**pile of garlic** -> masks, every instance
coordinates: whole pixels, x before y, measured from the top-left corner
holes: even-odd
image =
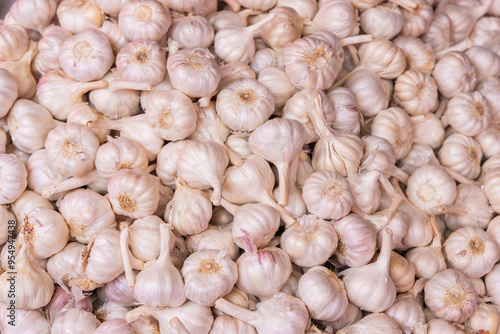
[[[16,0],[0,27],[0,333],[47,334],[180,334],[447,333],[500,333],[500,178],[500,1],[494,0],[78,0]]]

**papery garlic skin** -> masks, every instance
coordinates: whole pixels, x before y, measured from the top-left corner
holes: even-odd
[[[303,300],[307,307],[312,318],[319,320],[334,321],[341,317],[347,309],[348,303],[347,297],[343,282],[332,272],[325,267],[321,266],[311,267],[300,279],[297,292],[299,298]]]
[[[0,204],[9,204],[13,202],[21,196],[27,185],[27,170],[24,164],[17,157],[12,154],[0,154]]]
[[[477,226],[483,229],[490,226],[490,221],[493,214],[493,211],[490,206],[487,198],[483,190],[477,186],[463,183],[465,184],[459,184],[457,188],[457,197],[452,205],[443,207],[443,211],[445,212],[444,218],[446,222],[446,226],[453,231],[466,226]]]
[[[357,108],[354,94],[348,89],[343,87],[339,87],[328,91],[326,94],[332,105],[334,112],[334,119],[331,125],[332,129],[339,131],[347,131],[355,134],[359,134],[361,126],[362,118]]]
[[[15,309],[15,326],[10,320],[10,316],[12,311],[8,309],[9,304],[0,304],[0,316],[2,320],[0,323],[0,329],[2,333],[9,334],[23,333],[26,334],[50,334],[50,329],[51,325],[41,310],[35,310]]]
[[[8,225],[12,223],[16,224],[16,217],[12,212],[8,210],[6,206],[0,205],[0,217],[1,221],[0,222],[2,230],[0,233],[0,243],[5,244],[9,238]]]
[[[98,30],[89,28],[80,33],[65,40],[60,49],[58,57],[61,67],[68,76],[78,81],[83,82],[97,80],[101,78],[107,73],[114,61],[113,51],[106,35]]]
[[[9,71],[3,68],[0,68],[0,98],[4,101],[0,109],[0,117],[4,117],[17,99],[18,95],[18,85],[16,80]]]
[[[99,141],[95,134],[88,128],[82,125],[75,123],[66,123],[58,126],[49,132],[45,144],[49,166],[55,171],[66,176],[81,176],[88,172],[94,167],[94,163],[97,150],[99,146]]]
[[[63,182],[67,178],[65,176],[55,171],[48,166],[47,155],[45,149],[41,149],[36,151],[31,154],[26,165],[27,175],[28,173],[27,180],[28,188],[40,194],[42,193],[44,189],[51,186],[55,186],[59,183]],[[52,196],[47,198],[49,199],[54,200],[58,197],[52,197]]]
[[[161,48],[157,42],[140,40],[141,41],[132,42],[121,49],[116,58],[116,66],[119,73],[125,80],[155,84],[159,83],[164,78],[166,71],[166,65],[165,52]]]
[[[156,211],[160,197],[159,192],[159,186],[158,182],[155,178],[144,171],[139,169],[124,169],[119,171],[110,179],[108,184],[109,200],[115,213],[131,217],[136,219],[145,217],[152,214]]]
[[[500,328],[500,311],[497,306],[492,304],[488,304],[483,302],[478,304],[478,306],[472,316],[467,319],[465,323],[466,326],[472,329],[480,331],[482,330],[492,333],[498,332]]]
[[[99,30],[106,34],[112,48],[114,55],[116,55],[120,52],[122,48],[128,44],[128,41],[123,35],[119,28],[118,24],[110,21],[104,21],[102,26]]]
[[[410,36],[417,37],[424,33],[428,28],[430,24],[433,17],[433,8],[429,5],[427,1],[423,0],[418,0],[413,2],[418,6],[410,11],[405,9],[402,10],[405,21],[401,33],[402,36]]]
[[[22,58],[16,61],[0,61],[0,68],[9,71],[11,75],[17,83],[17,93],[19,98],[32,99],[36,92],[36,81],[31,70],[31,64],[37,50],[36,47],[36,42],[30,40],[28,50],[23,54]],[[2,87],[5,92],[1,92],[3,97],[6,92],[7,101],[5,102],[9,103],[13,97],[14,86],[8,88]],[[6,107],[3,105],[2,109]]]
[[[438,96],[437,87],[433,78],[429,75],[417,70],[408,70],[398,77],[395,82],[393,98],[397,104],[404,108],[407,113],[412,116],[416,116],[426,114],[430,112],[436,108],[438,103]]]
[[[281,51],[279,52],[270,48],[265,48],[263,49],[257,50],[252,60],[249,65],[252,70],[258,75],[263,70],[270,67],[275,67],[284,70],[284,67],[281,60]]]
[[[303,28],[303,23],[298,13],[295,9],[285,6],[277,6],[269,12],[277,14],[276,18],[273,21],[266,24],[259,30],[260,38],[269,46],[276,50],[281,50],[287,43],[292,42],[301,37],[301,35]]]
[[[120,30],[126,39],[132,42],[143,40],[148,40],[159,41],[166,33],[171,24],[170,12],[168,7],[163,6],[160,2],[148,0],[146,1],[127,1],[120,12],[118,19],[118,23]]]
[[[358,16],[357,12],[353,7],[350,1],[340,0],[335,0],[333,1],[323,1],[318,7],[318,11],[312,20],[312,24],[304,29],[305,34],[310,34],[311,32],[324,31],[328,31],[334,34],[340,38],[344,38],[350,36],[357,35],[359,32]],[[332,20],[331,17],[336,17],[336,20]]]
[[[91,127],[92,122],[105,119],[105,117],[92,108],[87,103],[81,102],[83,103],[78,103],[72,106],[69,112],[67,122],[74,123],[78,123],[90,127],[94,133],[98,138],[100,143],[103,143],[107,141],[107,136],[109,135],[110,131],[106,129],[99,129]]]
[[[337,36],[327,31],[321,30],[307,37],[299,39],[286,45],[283,49],[282,56],[282,62],[285,67],[285,71],[290,78],[291,82],[299,89],[316,89],[323,90],[331,86],[340,71],[344,56],[344,53]]]
[[[111,320],[107,320],[100,325],[92,334],[134,334],[135,332],[131,327],[126,320],[122,319],[113,319]]]
[[[452,268],[459,270],[468,277],[479,278],[490,272],[494,265],[500,258],[500,252],[494,238],[488,233],[478,227],[468,226],[459,229],[450,234],[444,245],[446,256]]]
[[[476,69],[476,73],[478,80],[483,79],[489,77],[494,77],[500,75],[500,57],[495,53],[489,49],[484,47],[478,46],[474,46],[465,52],[469,58]]]
[[[485,97],[481,93],[476,91],[471,93],[467,92],[461,92],[453,96],[448,103],[445,116],[448,123],[459,132],[469,136],[475,136],[486,130],[490,123],[491,113],[489,105]]]
[[[425,293],[425,303],[431,309],[434,314],[442,319],[454,322],[462,323],[473,314],[478,302],[478,295],[469,279],[457,270],[451,269],[446,269],[432,277],[426,284],[424,289]]]
[[[377,136],[386,139],[393,146],[395,154],[397,160],[404,158],[408,153],[413,142],[412,137],[413,128],[412,127],[411,121],[407,113],[402,108],[392,107],[391,108],[379,111],[373,120],[371,126],[371,135]]]
[[[363,11],[360,16],[360,28],[366,33],[370,34],[375,38],[384,38],[389,40],[395,37],[400,32],[403,27],[404,19],[402,12],[396,4],[388,2],[388,3],[381,4]]]
[[[463,92],[469,92],[473,90],[476,84],[476,71],[469,58],[465,53],[454,51],[452,51],[447,53],[437,62],[432,74],[436,82],[439,91],[445,98],[451,98],[457,94]]]
[[[124,267],[120,250],[120,233],[114,229],[104,229],[99,233],[87,247],[82,258],[84,259],[83,265],[88,279],[95,283],[102,284],[110,282],[123,273]]]
[[[52,326],[51,330],[51,334],[60,334],[71,333],[78,334],[91,333],[95,331],[102,323],[90,312],[85,311],[80,309],[73,308],[59,315],[55,320]]]
[[[344,87],[348,88],[354,94],[356,101],[356,105],[364,117],[374,117],[379,111],[387,108],[389,104],[391,93],[391,88],[387,85],[385,85],[381,78],[376,74],[370,71],[360,69],[351,75],[347,80]]]
[[[193,97],[201,97],[213,94],[216,90],[222,77],[222,73],[213,55],[207,49],[199,48],[187,49],[179,50],[174,53],[169,55],[167,63],[167,71],[174,88],[179,90],[188,96]]]
[[[208,250],[217,250],[222,249],[227,252],[228,256],[234,261],[240,256],[240,248],[233,242],[232,231],[232,224],[228,224],[224,226],[213,226],[213,214],[211,223],[205,231],[188,237],[186,241],[187,250],[191,253]],[[218,209],[222,209],[222,207],[218,207]],[[216,212],[217,208],[213,211]]]
[[[133,289],[128,286],[125,274],[122,274],[116,278],[112,281],[107,283],[100,291],[104,293],[108,299],[124,306],[135,306],[138,302],[135,296],[134,297]],[[134,271],[134,275],[137,276],[137,271]]]
[[[323,171],[312,174],[306,181],[303,188],[303,198],[309,211],[322,219],[333,219],[337,220],[345,216],[349,213],[354,201],[348,181],[337,173],[328,171]]]
[[[83,32],[85,29],[90,28],[98,29],[102,24],[105,17],[98,6],[92,1],[67,0],[63,0],[57,8],[57,15],[60,26],[67,30],[73,34],[77,34]]]

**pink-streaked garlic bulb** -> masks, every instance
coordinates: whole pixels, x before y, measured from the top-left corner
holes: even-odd
[[[445,139],[439,151],[438,156],[441,165],[467,178],[472,180],[477,178],[481,171],[481,165],[482,153],[480,145],[472,138],[459,133],[455,133]]]
[[[27,186],[27,169],[22,161],[13,154],[0,154],[0,204],[10,204],[20,197]]]
[[[25,29],[18,25],[0,25],[0,44],[1,48],[0,55],[0,61],[15,61],[20,59],[27,50],[29,43],[28,35]]]
[[[107,228],[115,228],[116,224],[115,215],[108,200],[94,191],[89,189],[77,189],[66,194],[60,203],[59,210],[67,223],[71,236],[80,242],[88,244],[94,235]]]
[[[78,0],[62,0],[57,8],[57,16],[60,26],[73,34],[77,34],[82,32],[88,28],[98,29],[101,26],[105,16],[97,5],[92,1],[86,0],[82,1]]]
[[[77,104],[83,102],[83,95],[91,90],[104,88],[108,85],[106,81],[101,80],[92,82],[80,82],[73,79],[67,75],[62,70],[58,69],[59,70],[50,71],[46,73],[41,77],[37,86],[37,90],[36,97],[39,103],[48,109],[55,119],[66,121],[71,108]]]
[[[424,289],[425,297],[425,303],[436,316],[442,319],[453,322],[462,323],[472,315],[477,306],[478,299],[478,295],[474,288],[474,286],[468,278],[457,270],[451,269],[446,269],[433,276],[426,284]]]
[[[432,74],[436,82],[439,91],[445,98],[451,98],[462,92],[471,92],[474,88],[477,82],[476,71],[468,56],[464,52],[452,51],[445,54],[436,64]]]
[[[417,70],[407,70],[396,79],[394,87],[394,93],[393,97],[395,102],[400,106],[411,116],[424,115],[434,110],[438,105],[438,93],[436,84],[433,78],[429,75]]]
[[[206,189],[213,188],[211,200],[216,206],[220,205],[222,186],[224,178],[224,172],[229,162],[227,154],[224,148],[220,145],[212,141],[202,142],[193,141],[188,143],[180,154],[176,163],[178,174],[190,187],[201,189]]]
[[[15,2],[10,9],[10,14],[12,15],[12,19],[20,25],[26,28],[36,30],[41,33],[45,27],[48,26],[52,19],[56,13],[56,9],[58,5],[58,0],[51,0],[40,2],[36,0],[21,0]]]
[[[91,313],[93,308],[90,298],[86,298],[78,300],[73,296],[65,291],[65,289],[60,287],[56,287],[53,295],[51,300],[48,305],[45,306],[44,311],[46,317],[50,323],[53,323],[56,318],[62,313],[72,308],[77,308],[82,309]]]
[[[16,80],[8,70],[0,67],[0,98],[4,101],[0,109],[0,117],[4,117],[9,111],[9,110],[17,99],[18,97],[18,85]]]
[[[153,214],[156,211],[160,197],[159,190],[159,182],[155,177],[140,169],[124,169],[119,171],[111,177],[108,184],[109,200],[115,213],[137,219]]]
[[[42,75],[49,71],[59,69],[60,67],[58,56],[60,48],[66,39],[72,37],[72,33],[62,27],[55,25],[50,25],[44,30],[42,39],[38,43],[38,50],[39,52],[35,58],[33,67]]]
[[[358,267],[365,265],[373,258],[376,248],[376,231],[371,223],[354,214],[350,214],[334,223],[334,227],[337,233],[338,239],[338,244],[335,253],[335,262],[341,266]]]
[[[276,50],[281,50],[287,43],[292,42],[301,37],[303,27],[303,23],[298,13],[295,9],[285,6],[277,6],[269,12],[276,14],[276,18],[272,21],[263,26],[260,30],[260,38],[269,46]]]
[[[128,41],[123,35],[119,28],[118,24],[114,22],[108,20],[104,21],[102,26],[99,30],[106,34],[107,36],[115,56],[120,52],[122,48],[128,44]]]
[[[419,38],[408,36],[401,36],[401,35],[396,38],[392,41],[395,45],[403,50],[406,56],[407,69],[418,70],[426,74],[431,74],[433,69],[435,65],[435,53],[432,47],[424,42]]]
[[[340,44],[338,37],[330,32],[321,30],[307,37],[299,39],[286,45],[283,50],[282,56],[282,60],[285,70],[291,81],[297,88],[304,89],[316,89],[323,90],[330,87],[339,73],[341,69],[344,56],[344,52]]]
[[[187,96],[181,92],[176,90],[169,90],[167,91],[158,91],[153,93],[149,99],[145,111],[149,123],[157,135],[164,139],[172,141],[184,139],[188,137],[195,129],[197,115],[195,106]]]
[[[316,266],[311,268],[300,278],[298,286],[298,297],[305,303],[312,318],[325,321],[334,321],[340,318],[344,313],[348,306],[348,301],[343,282],[330,270],[323,266]]]
[[[118,23],[120,30],[125,38],[132,42],[143,40],[159,41],[167,32],[171,24],[170,10],[158,1],[148,0],[143,1],[127,1],[120,12],[118,18]]]
[[[99,175],[106,179],[110,178],[120,170],[125,169],[139,169],[146,170],[148,166],[148,161],[146,151],[137,143],[129,138],[119,136],[121,137],[115,138],[109,137],[107,143],[100,146],[96,153],[95,166]]]
[[[393,38],[402,30],[404,23],[404,19],[402,11],[396,3],[386,2],[388,3],[383,3],[365,10],[360,14],[360,27],[365,33],[370,34],[375,38],[384,38],[389,40]]]
[[[298,219],[296,223],[287,228],[280,238],[280,247],[287,253],[294,264],[304,267],[310,267],[320,265],[326,262],[334,253],[337,247],[338,238],[333,225],[323,220],[317,218],[312,215],[305,215]]]
[[[140,40],[141,41],[132,42],[121,49],[116,58],[116,64],[118,72],[125,80],[148,83],[153,85],[159,83],[164,77],[166,73],[166,66],[165,51],[160,47],[158,43],[154,41]]]
[[[46,151],[49,165],[53,170],[66,176],[81,176],[88,172],[94,167],[94,163],[97,150],[99,147],[99,140],[90,129],[82,125],[75,123],[66,123],[58,126],[49,132],[45,144]]]
[[[178,14],[172,15],[172,23],[168,31],[167,37],[179,43],[182,48],[208,48],[212,43],[214,39],[214,29],[208,20],[208,19],[203,16],[191,15],[186,16]]]
[[[80,309],[73,308],[65,312],[60,314],[54,321],[51,330],[51,334],[57,334],[72,333],[77,334],[92,333],[97,330],[101,323],[96,317],[95,315],[90,312]]]
[[[326,171],[320,171],[312,174],[306,181],[303,187],[303,192],[302,196],[309,212],[314,214],[321,219],[331,219],[338,220],[345,216],[349,213],[354,201],[348,181],[336,172]]]
[[[216,90],[222,77],[222,73],[213,55],[207,49],[199,48],[193,49],[185,49],[179,50],[174,53],[170,51],[167,63],[167,71],[174,88],[191,97],[204,97],[214,93]]]
[[[475,136],[487,129],[490,123],[491,113],[489,104],[484,96],[480,92],[474,91],[476,92],[460,92],[453,96],[448,103],[446,111],[444,116],[446,121],[455,129],[461,133],[468,136]]]
[[[135,306],[138,302],[133,292],[133,288],[129,288],[125,274],[122,274],[110,282],[106,283],[102,289],[98,290],[99,295],[101,293],[105,295],[107,299],[116,303],[120,304],[124,306]],[[137,271],[134,271],[134,279],[137,274]]]
[[[276,247],[269,247],[257,250],[248,234],[241,238],[244,245],[245,253],[239,257],[236,263],[238,267],[238,279],[235,285],[243,291],[252,295],[264,297],[269,297],[278,292],[288,279],[292,272],[293,268],[289,257],[287,253],[281,249]],[[267,285],[262,285],[261,282],[267,282]]]
[[[376,74],[370,71],[361,69],[350,75],[345,84],[345,87],[351,91],[355,98],[357,108],[359,109],[363,116],[368,118],[376,115],[379,111],[387,108],[392,94],[392,83],[390,86]]]
[[[58,57],[60,65],[64,72],[71,78],[78,81],[84,82],[101,79],[107,73],[114,61],[114,57],[112,49],[107,37],[102,31],[90,28],[65,40],[60,49]]]
[[[312,25],[304,27],[304,33],[308,35],[315,32],[322,31],[328,31],[334,34],[340,38],[343,38],[356,35],[359,33],[359,27],[357,11],[353,7],[350,1],[342,0],[332,0],[328,1],[325,1],[319,5],[318,11],[312,20]],[[336,20],[332,20],[332,17],[336,17]]]
[[[395,154],[397,160],[404,158],[408,153],[411,148],[412,142],[412,126],[410,118],[403,108],[392,107],[391,108],[380,111],[374,118],[371,124],[371,134],[385,139],[393,146]]]

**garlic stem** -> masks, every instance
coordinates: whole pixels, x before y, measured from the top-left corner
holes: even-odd
[[[157,164],[152,164],[148,166],[145,171],[149,174],[155,171],[155,170],[157,166]]]
[[[391,199],[394,199],[398,194],[396,191],[396,190],[389,180],[381,173],[379,173],[379,181],[384,190],[386,191]]]
[[[236,211],[239,207],[239,206],[234,204],[227,201],[223,198],[221,198],[221,206],[226,210],[232,215],[234,216],[234,215]]]
[[[440,119],[445,111],[447,107],[448,99],[441,97],[437,110],[434,113],[435,117],[438,119]]]
[[[242,229],[242,231],[244,235],[240,237],[237,237],[238,241],[241,242],[246,253],[251,256],[256,256],[257,254],[257,248],[254,243],[251,236],[250,235],[247,231]]]
[[[95,81],[82,83],[79,87],[79,92],[82,95],[92,90],[108,88],[108,82],[104,80],[98,80],[100,81]]]
[[[117,81],[112,81],[108,84],[108,88],[115,91],[118,90],[124,90],[124,89],[141,91],[144,90],[151,90],[153,89],[152,85],[148,83],[131,81],[125,80],[115,80]]]
[[[481,186],[481,183],[473,180],[471,180],[456,172],[447,167],[445,167],[446,170],[451,176],[454,180],[460,183],[473,185],[477,186]]]
[[[241,166],[242,162],[243,164],[242,157],[240,155],[225,145],[225,143],[219,143],[220,145],[224,147],[228,156],[229,160],[230,161],[232,165]]]
[[[241,7],[240,3],[236,0],[223,0],[234,12],[238,12],[239,11]]]
[[[436,61],[443,57],[446,53],[453,51],[458,51],[463,52],[465,51],[474,45],[475,45],[474,41],[472,37],[469,37],[461,42],[454,45],[446,49],[440,51],[436,53]]]
[[[380,261],[387,272],[389,272],[389,267],[392,249],[392,232],[389,228],[385,228],[383,231],[383,237],[382,244],[379,257],[377,260],[378,263]]]
[[[354,65],[357,66],[360,64],[360,61],[357,50],[354,45],[346,45],[347,49],[350,54]]]
[[[403,196],[399,194],[397,194],[393,199],[392,203],[391,204],[387,210],[384,216],[387,222],[386,224],[387,224],[393,219],[399,208],[403,200]]]
[[[415,298],[424,288],[424,287],[428,280],[426,278],[422,277],[415,282],[412,288],[408,291],[408,295],[413,295]]]
[[[132,323],[140,318],[144,318],[149,317],[154,315],[155,311],[151,307],[144,305],[130,311],[126,314],[125,318],[128,323]]]
[[[42,196],[46,198],[56,194],[72,190],[81,187],[98,180],[101,179],[95,168],[82,176],[69,178],[61,182],[54,186],[47,187],[42,190]]]
[[[161,225],[160,226],[160,237],[161,239],[160,254],[157,260],[157,261],[162,262],[171,262],[170,255],[170,242],[171,226],[168,224],[163,224]]]
[[[278,204],[281,206],[286,206],[288,203],[288,198],[289,180],[288,182],[290,175],[290,165],[285,163],[280,166],[279,171],[279,186],[280,184],[279,193]],[[297,155],[295,159],[299,160],[298,159],[299,155]]]
[[[340,45],[343,47],[348,45],[355,44],[365,43],[373,41],[373,36],[369,34],[364,34],[366,35],[359,35],[346,37],[342,39],[340,39]]]
[[[436,239],[438,239],[439,243],[439,247],[441,247],[441,238],[442,236],[437,225],[437,222],[434,214],[429,218],[429,222],[431,226],[432,231]],[[434,242],[433,240],[433,244],[434,246]]]
[[[406,185],[409,175],[397,166],[394,166],[392,176],[394,177]]]
[[[131,288],[135,285],[133,271],[131,265],[129,256],[130,250],[128,246],[129,234],[129,229],[128,224],[123,224],[120,234],[120,244],[122,259],[124,266],[125,274],[128,284]]]
[[[277,14],[273,13],[270,14],[260,21],[252,25],[245,28],[244,29],[249,33],[254,35],[255,36],[258,31],[259,30],[265,25],[273,20],[277,17]]]
[[[227,314],[243,321],[249,324],[251,324],[259,320],[258,315],[253,312],[238,305],[232,303],[223,298],[219,298],[215,303],[215,308]]]

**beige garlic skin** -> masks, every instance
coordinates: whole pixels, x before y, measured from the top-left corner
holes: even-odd
[[[116,65],[118,72],[125,80],[155,84],[159,83],[164,78],[166,71],[166,65],[165,52],[156,41],[151,41],[139,40],[141,41],[132,42],[122,48],[116,57]]]
[[[404,23],[404,18],[402,12],[396,4],[388,2],[389,3],[383,3],[365,10],[360,14],[360,27],[365,33],[370,34],[375,38],[384,38],[389,40],[393,38],[402,30]]]
[[[274,98],[275,110],[278,110],[284,107],[288,101],[294,94],[297,91],[286,74],[282,69],[275,67],[268,67],[259,72],[258,81],[269,89]]]
[[[82,125],[75,123],[66,123],[58,126],[49,132],[45,144],[49,166],[57,172],[67,176],[81,176],[93,169],[96,153],[99,146],[99,141],[95,134],[88,128]]]
[[[340,318],[346,310],[348,305],[347,297],[343,282],[332,272],[325,267],[321,266],[316,266],[311,268],[300,278],[297,293],[299,298],[303,300],[307,307],[311,317],[317,320],[334,321]]]
[[[412,263],[396,252],[392,251],[389,266],[389,274],[396,288],[396,291],[399,293],[408,291],[414,285],[415,279],[415,267]]]
[[[163,6],[160,2],[147,0],[139,2],[135,1],[126,1],[118,16],[118,23],[120,30],[125,38],[132,42],[140,40],[150,40],[159,41],[167,32],[171,24],[170,12],[168,7]]]
[[[25,29],[18,25],[2,25],[0,28],[0,46],[3,48],[0,52],[0,61],[15,61],[21,58],[28,48],[29,40],[28,35]]]
[[[283,250],[288,253],[292,262],[298,266],[309,267],[320,265],[326,262],[334,253],[337,247],[338,238],[334,228],[331,224],[323,220],[318,219],[312,215],[305,215],[298,219],[296,223],[288,227],[281,236],[280,241],[280,245]]]
[[[155,178],[144,171],[139,169],[124,169],[119,171],[110,178],[108,185],[109,200],[115,213],[137,219],[153,214],[156,211],[160,197],[159,190],[159,183]]]
[[[55,14],[58,3],[56,0],[45,1],[41,3],[34,0],[21,0],[12,5],[10,12],[13,20],[23,27],[35,30],[42,32],[44,27],[48,25]],[[25,14],[29,13],[29,15]]]
[[[96,154],[95,164],[98,174],[102,177],[108,179],[110,178],[120,170],[125,169],[139,169],[146,170],[148,163],[146,151],[137,143],[129,138],[123,137],[113,138],[109,137],[107,142],[99,147]]]
[[[303,26],[302,20],[296,10],[287,6],[277,6],[269,12],[277,14],[276,18],[272,21],[264,25],[260,30],[260,37],[269,46],[276,50],[281,50],[287,43],[292,42],[301,37]]]
[[[350,1],[342,0],[336,0],[332,1],[326,1],[320,4],[318,8],[318,11],[312,20],[312,24],[310,26],[306,26],[304,33],[307,35],[320,31],[328,31],[334,34],[340,38],[344,38],[350,36],[357,35],[359,32],[358,16],[357,12],[353,7]],[[332,16],[338,18],[337,20],[332,20]]]
[[[465,325],[470,328],[479,331],[488,331],[492,333],[498,332],[500,328],[500,311],[496,305],[485,303],[483,302],[478,304],[478,306],[470,318],[466,320]]]
[[[231,260],[225,251],[209,250],[192,253],[184,262],[182,269],[182,276],[184,277],[186,298],[206,306],[214,306],[217,299],[225,295],[231,291],[238,278],[238,273],[236,263]]]
[[[495,53],[489,49],[484,47],[478,46],[473,46],[465,52],[467,56],[468,56],[476,70],[476,75],[479,80],[489,77],[494,77],[500,75],[500,56]]]
[[[469,92],[473,90],[476,84],[477,79],[476,75],[476,71],[468,56],[464,53],[456,51],[452,51],[447,53],[437,62],[432,74],[436,82],[439,91],[445,98],[451,98],[462,92]]]
[[[102,323],[97,319],[95,315],[90,312],[84,310],[73,308],[61,314],[55,319],[51,329],[51,334],[59,334],[68,333],[81,334],[94,332]]]
[[[252,78],[249,78],[236,81],[224,87],[217,96],[216,108],[219,116],[224,123],[233,131],[245,131],[249,132],[254,130],[268,119],[274,111],[274,97],[271,91],[263,84]]]
[[[400,106],[411,116],[424,115],[434,110],[438,104],[438,95],[436,83],[431,76],[418,70],[407,70],[396,79],[394,87],[394,92],[393,97],[395,102]]]
[[[344,53],[337,36],[327,31],[321,30],[311,35],[297,40],[292,43],[287,44],[283,49],[282,56],[282,62],[285,67],[285,71],[290,78],[291,82],[299,89],[316,89],[323,90],[331,86],[341,69]]]
[[[478,296],[471,281],[464,275],[458,271],[453,269],[447,269],[433,276],[426,284],[424,289],[425,297],[425,302],[434,314],[440,318],[448,321],[461,323],[471,316],[477,306]]]
[[[0,97],[4,102],[0,108],[0,117],[6,116],[12,106],[18,97],[18,85],[16,80],[10,72],[6,69],[0,67]]]
[[[471,93],[467,92],[461,92],[453,96],[448,103],[445,115],[447,122],[458,131],[468,136],[475,136],[487,129],[490,123],[491,115],[490,107],[485,97],[479,92],[476,91]]]
[[[408,180],[408,187],[406,193],[409,201],[429,215],[434,213],[439,214],[439,208],[441,205],[452,204],[456,197],[457,193],[455,181],[443,167],[435,165],[427,164],[415,170]]]
[[[413,130],[411,121],[409,116],[402,108],[392,107],[391,108],[379,111],[373,120],[371,126],[371,134],[385,139],[394,147],[395,156],[397,160],[404,158],[408,153],[411,148],[412,142],[412,134]]]
[[[27,169],[22,161],[12,154],[0,154],[0,204],[9,204],[13,202],[21,196],[27,185]]]
[[[60,26],[73,34],[77,34],[83,32],[85,29],[90,28],[98,29],[102,24],[105,18],[105,14],[101,13],[100,9],[93,1],[63,0],[57,8],[57,15]]]
[[[500,252],[494,238],[488,233],[478,227],[471,226],[461,228],[450,234],[444,245],[447,259],[453,268],[459,270],[468,277],[479,278],[490,272],[493,267],[500,257]]]
[[[344,86],[349,89],[355,95],[356,105],[364,117],[368,118],[376,115],[379,111],[387,108],[392,94],[392,85],[389,85],[376,74],[370,71],[364,70],[358,70],[348,78]]]
[[[459,133],[456,133],[446,138],[443,143],[438,155],[439,160],[442,166],[447,167],[465,177],[472,180],[479,176],[481,169],[481,165],[482,153],[480,145],[472,138]]]
[[[435,149],[439,148],[442,144],[445,136],[445,130],[441,121],[432,113],[427,113],[427,114],[411,117],[411,121],[413,126],[413,140],[414,144],[421,145],[426,145],[431,148]],[[410,151],[407,156],[411,153],[411,149]]]
[[[182,141],[171,142],[167,143],[161,150],[157,156],[157,161],[156,174],[160,179],[161,183],[173,189],[175,188],[175,180],[177,176],[177,171],[176,162],[179,157],[181,152],[189,142],[189,140],[180,140]]]
[[[392,41],[395,45],[403,50],[406,56],[407,69],[419,70],[423,73],[427,74],[431,74],[435,65],[435,53],[431,46],[425,43],[420,39],[415,37],[407,36],[399,36]]]
[[[426,32],[433,18],[433,8],[429,5],[427,1],[423,0],[417,0],[413,2],[418,6],[410,11],[405,9],[402,10],[404,18],[404,22],[403,27],[401,31],[401,36],[408,36],[417,37]]]
[[[208,19],[203,16],[191,15],[187,16],[176,14],[172,16],[172,23],[167,33],[168,38],[172,39],[180,43],[183,48],[208,48],[212,43],[214,39],[214,29],[208,20]]]

